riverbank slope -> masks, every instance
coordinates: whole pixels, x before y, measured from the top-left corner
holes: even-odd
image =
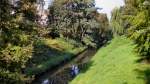
[[[149,65],[145,63],[141,63],[138,61],[140,58],[134,51],[135,46],[133,42],[125,37],[121,36],[123,37],[117,37],[112,40],[109,44],[101,48],[97,53],[92,59],[89,65],[90,65],[84,72],[79,74],[70,84],[150,84],[150,67],[148,67]]]
[[[69,40],[69,39],[67,40],[63,38],[52,39],[46,38],[44,39],[42,39],[34,43],[35,44],[34,46],[33,55],[31,59],[30,59],[28,64],[27,65],[26,69],[24,70],[26,74],[30,76],[34,76],[42,73],[63,62],[64,61],[66,61],[72,59],[72,57],[77,55],[78,54],[82,52],[87,48],[80,43],[73,40]]]

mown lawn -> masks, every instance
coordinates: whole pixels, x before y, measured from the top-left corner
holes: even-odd
[[[69,60],[74,56],[75,56],[79,53],[83,51],[83,50],[87,48],[81,44],[73,40],[66,40],[62,38],[57,38],[59,39],[42,39],[34,43],[35,44],[34,46],[32,58],[30,59],[25,70],[25,74],[30,76],[39,74],[46,71],[48,69],[52,68],[52,67],[57,65],[64,61],[65,60]]]
[[[150,84],[150,69],[148,69],[150,65],[143,63],[138,62],[139,58],[139,57],[134,51],[135,46],[132,42],[132,41],[124,37],[117,37],[113,39],[110,44],[109,44],[104,47],[102,47],[92,59],[90,63],[91,63],[88,69],[84,73],[80,73],[74,80],[69,83],[71,84]]]

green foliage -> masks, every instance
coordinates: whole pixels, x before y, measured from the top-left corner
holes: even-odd
[[[56,28],[59,33],[64,37],[77,40],[83,42],[84,42],[84,38],[88,39],[87,37],[89,37],[89,40],[91,43],[100,45],[105,37],[107,38],[108,34],[107,32],[109,31],[108,26],[108,20],[106,15],[102,14],[98,14],[96,10],[97,10],[94,5],[94,0],[71,0],[73,1],[67,0],[55,0],[52,6],[50,7],[49,8],[49,27],[52,28]],[[90,39],[90,38],[94,39],[93,42]],[[96,34],[95,36],[91,34]],[[102,17],[99,19],[97,18]],[[89,32],[90,30],[90,34]],[[96,30],[98,31],[95,31]],[[103,38],[100,38],[101,37]]]
[[[94,0],[55,0],[53,4],[49,9],[48,18],[49,16],[49,23],[48,27],[43,26],[36,23],[37,19],[39,19],[38,15],[37,4],[36,0],[1,0],[0,7],[0,63],[0,82],[6,84],[20,84],[25,83],[25,80],[28,80],[29,75],[34,75],[43,72],[49,68],[71,58],[86,48],[81,43],[88,45],[95,46],[99,43],[104,43],[105,37],[107,38],[108,22],[106,15],[101,15],[96,12],[96,8],[94,6]],[[65,40],[60,38],[52,40],[46,38],[42,36],[50,32],[57,33],[64,36]],[[72,5],[77,3],[77,7],[72,9],[69,8],[68,4]],[[97,19],[96,15],[102,18]],[[103,23],[105,25],[98,25]],[[56,30],[57,31],[53,31],[53,29]]]
[[[0,69],[0,79],[1,81],[0,82],[3,84],[18,84],[23,83],[20,78],[21,78],[19,73],[15,72],[13,72],[13,73],[5,69],[1,68]]]
[[[116,21],[112,21],[111,23],[112,31],[115,37],[117,35],[122,35],[124,32],[124,30],[122,26]]]
[[[91,42],[94,40],[92,38],[87,36],[88,37],[84,37],[83,39],[83,43],[84,41],[85,45],[89,46],[94,47],[96,48],[96,44]]]
[[[30,24],[32,24],[32,22],[31,20],[27,19],[23,19],[25,18],[24,13],[20,11],[22,9],[21,6],[26,3],[18,4],[18,8],[13,4],[10,1],[12,0],[2,0],[0,4],[0,15],[1,13],[0,21],[0,82],[3,84],[22,84],[22,83],[24,79],[23,72],[22,74],[22,69],[26,67],[25,64],[26,66],[27,61],[31,58],[32,54],[32,47],[33,49],[32,42],[34,40],[31,40],[34,31],[33,29],[34,27],[28,24],[22,24],[23,21],[24,23],[30,21]],[[30,31],[26,28],[31,28],[29,29],[33,31]],[[11,12],[16,11],[13,13]]]
[[[149,25],[148,21],[149,23],[149,18],[150,16],[148,16],[147,12],[143,10],[144,11],[139,12],[134,18],[132,21],[132,26],[128,29],[128,33],[129,37],[133,39],[137,45],[137,51],[143,56],[148,56],[145,58],[149,58],[150,45],[149,34],[150,33],[149,29]]]
[[[21,73],[21,69],[24,68],[25,68],[26,62],[31,58],[32,52],[32,46],[28,46],[24,47],[14,46],[10,44],[8,44],[10,45],[1,51],[0,52],[0,61],[1,59],[0,64],[1,70],[2,70],[0,75],[1,79],[0,79],[3,84],[3,82],[6,83],[16,83],[20,81],[21,82],[23,77]]]
[[[116,14],[116,10],[113,11],[112,16],[112,21],[111,23],[113,27],[112,28],[114,34],[116,34],[116,30],[114,33],[114,28],[118,30],[122,33],[122,32],[120,31],[124,30],[124,33],[123,34],[127,35],[129,38],[133,39],[136,44],[137,44],[136,51],[141,55],[149,59],[150,57],[149,53],[150,49],[150,42],[149,37],[150,39],[149,35],[150,31],[149,32],[150,22],[150,2],[146,0],[147,1],[141,0],[125,0],[125,6],[121,7],[117,13]],[[114,15],[116,18],[116,16],[119,18],[115,19],[114,20]],[[121,24],[120,22],[121,20]]]
[[[111,24],[111,29],[115,37],[117,35],[122,35],[124,32],[124,28],[122,27],[122,23],[123,21],[119,18],[123,18],[121,16],[120,9],[116,8],[115,8],[112,13]]]

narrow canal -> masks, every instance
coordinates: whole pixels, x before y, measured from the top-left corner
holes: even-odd
[[[81,72],[83,68],[84,69],[88,67],[88,62],[89,64],[90,60],[95,54],[97,50],[95,49],[87,49],[87,50],[77,56],[73,59],[68,62],[63,63],[56,67],[47,71],[47,72],[41,74],[35,77],[35,80],[31,83],[34,84],[42,84],[43,81],[47,79],[47,81],[48,79],[50,83],[48,84],[68,84],[72,79],[73,81],[73,78],[70,73],[71,67],[73,65],[78,65],[78,66]]]

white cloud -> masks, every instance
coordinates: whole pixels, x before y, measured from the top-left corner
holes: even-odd
[[[96,6],[97,7],[104,8],[98,12],[105,13],[107,13],[108,18],[110,19],[111,17],[111,10],[112,12],[113,8],[123,6],[124,4],[124,0],[95,0]]]

